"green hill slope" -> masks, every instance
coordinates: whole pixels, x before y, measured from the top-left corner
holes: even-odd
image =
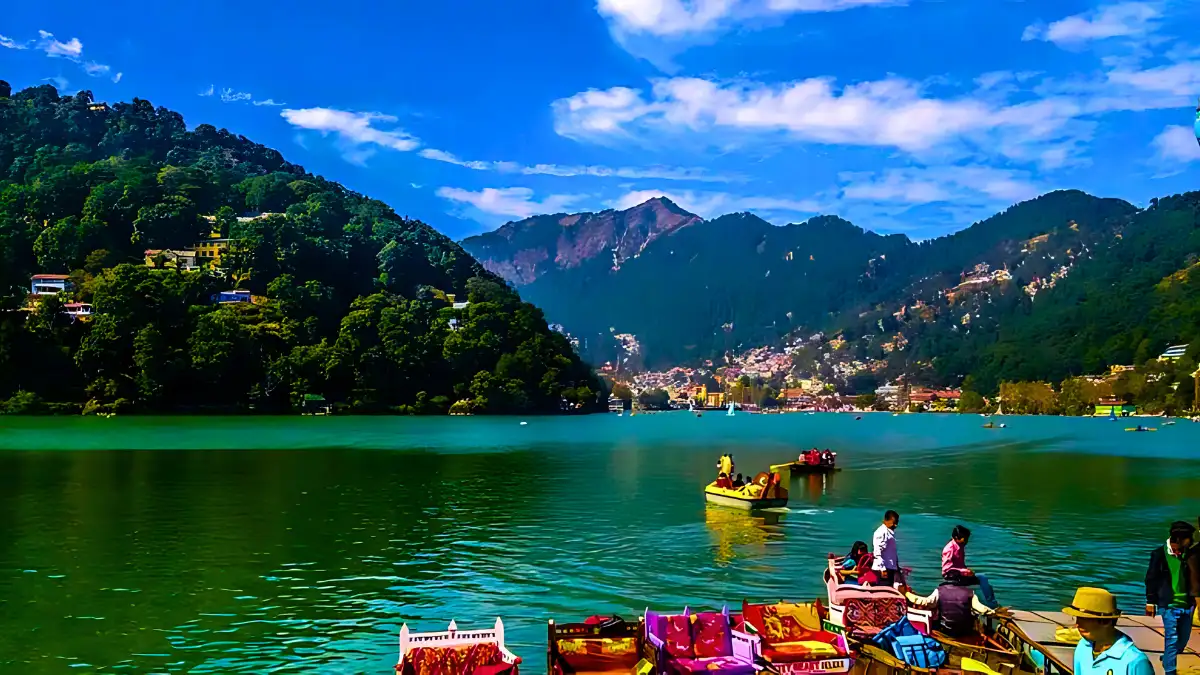
[[[109,106],[92,102],[89,91],[62,98],[48,85],[13,93],[0,81],[0,308],[0,400],[16,396],[12,409],[34,406],[38,400],[89,403],[93,409],[173,410],[195,408],[287,410],[308,393],[363,410],[441,412],[460,399],[482,412],[552,411],[595,408],[601,385],[563,337],[549,330],[540,309],[526,303],[458,246],[425,224],[397,216],[391,208],[286,162],[278,152],[203,123],[188,132],[181,115],[141,100]],[[229,250],[197,272],[148,268],[165,260],[159,250],[182,250],[215,235],[231,240]],[[72,293],[26,305],[32,273],[71,275]],[[91,321],[74,320],[60,311],[61,299],[93,304]],[[214,304],[212,295],[238,287],[252,292],[255,303]],[[470,304],[454,308],[447,294]]]

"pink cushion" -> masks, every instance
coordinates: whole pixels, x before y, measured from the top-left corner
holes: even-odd
[[[754,675],[755,667],[751,663],[739,660],[731,656],[709,658],[683,658],[670,661],[667,666],[674,674],[689,675],[695,673],[719,673],[723,675]]]
[[[696,615],[693,627],[693,648],[695,657],[699,659],[728,656],[732,655],[732,641],[729,624],[723,614],[712,612],[704,612]]]
[[[691,616],[685,615],[671,615],[666,617],[666,633],[664,638],[665,648],[669,656],[676,658],[690,658],[694,656],[691,626]]]

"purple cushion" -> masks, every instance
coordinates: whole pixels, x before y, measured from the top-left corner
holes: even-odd
[[[754,675],[755,671],[753,664],[730,656],[708,658],[685,658],[673,659],[668,662],[668,666],[671,671],[682,674],[703,673],[719,673],[723,675]]]

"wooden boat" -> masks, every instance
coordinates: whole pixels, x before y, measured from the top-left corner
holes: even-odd
[[[984,664],[995,670],[1014,668],[1022,663],[1022,656],[1019,650],[1002,635],[990,629],[984,623],[977,623],[977,634],[960,637],[951,637],[935,629],[931,634],[945,649],[948,659],[948,665],[952,668],[960,668],[963,659],[968,658]]]
[[[1137,426],[1139,427],[1133,427],[1125,428],[1125,432],[1154,432],[1158,429],[1149,427]]]
[[[896,675],[966,673],[980,673],[986,675],[1007,675],[1028,674],[1047,675],[1044,671],[1038,668],[1021,653],[1016,652],[1015,660],[1006,656],[1006,661],[1001,663],[992,658],[991,663],[970,655],[963,651],[956,653],[936,633],[932,636],[947,650],[947,662],[936,670],[910,665],[887,651],[869,642],[858,640],[852,641],[852,646],[857,653],[851,673],[855,675]]]
[[[743,632],[758,636],[759,657],[772,667],[767,670],[778,675],[847,673],[854,662],[845,633],[822,617],[823,607],[818,603],[794,603],[754,604],[743,601],[741,627]]]
[[[873,637],[879,630],[905,617],[922,632],[929,634],[932,624],[932,612],[910,606],[905,596],[895,588],[886,586],[862,586],[843,582],[841,564],[844,558],[830,555],[823,577],[826,584],[830,622],[846,632],[850,640]]]
[[[660,614],[647,609],[644,616],[645,638],[644,653],[658,675],[667,675],[677,673],[709,673],[713,675],[755,675],[758,670],[759,638],[737,629],[739,621],[725,606],[720,612],[693,612],[686,606],[682,614]]]
[[[552,619],[548,622],[547,675],[598,675],[602,673],[632,673],[642,658],[644,633],[644,620],[641,616],[636,622],[627,622],[619,617],[592,616],[583,622],[558,624]]]
[[[400,656],[394,670],[401,675],[415,675],[429,671],[432,666],[451,658],[459,664],[461,672],[474,672],[477,668],[485,669],[493,675],[517,675],[521,659],[507,650],[504,643],[504,625],[499,617],[492,629],[459,631],[453,619],[446,631],[431,633],[411,633],[406,623],[401,626],[399,642]]]
[[[788,501],[788,492],[782,485],[782,480],[778,473],[770,473],[762,472],[757,475],[750,484],[739,488],[726,488],[718,487],[715,481],[705,487],[705,500],[711,503],[746,510],[752,510],[785,507]]]

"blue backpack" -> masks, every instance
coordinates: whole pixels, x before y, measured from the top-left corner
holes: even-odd
[[[905,617],[881,630],[871,641],[876,646],[890,653],[910,666],[928,669],[938,668],[946,664],[947,656],[941,644],[932,638],[921,633]]]

